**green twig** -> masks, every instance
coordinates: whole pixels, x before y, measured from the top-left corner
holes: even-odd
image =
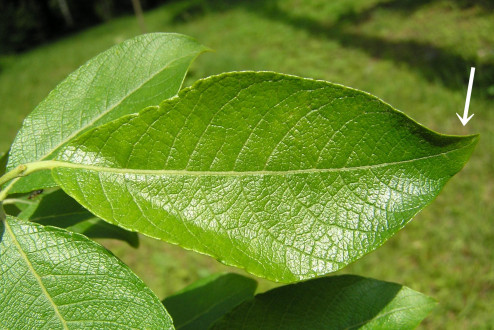
[[[22,164],[21,164],[1,177],[0,178],[0,186],[1,186],[11,180],[22,175],[26,170],[27,169],[26,165]]]
[[[4,200],[7,196],[8,192],[12,187],[19,177],[23,175],[27,168],[26,165],[22,164],[0,177],[0,187],[11,180],[12,180],[4,189],[0,191],[0,202]]]
[[[10,182],[4,189],[0,191],[0,202],[2,202],[7,197],[8,193],[8,192],[18,180],[20,178],[16,178]]]
[[[54,161],[40,161],[26,164],[22,164],[18,166],[12,170],[1,177],[0,178],[0,187],[10,181],[11,181],[4,189],[0,191],[0,203],[7,197],[9,191],[18,180],[22,177],[41,170],[50,169],[56,166],[60,162]]]

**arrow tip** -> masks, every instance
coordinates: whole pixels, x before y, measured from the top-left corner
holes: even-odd
[[[467,126],[466,125],[474,115],[475,114],[473,114],[468,117],[462,117],[457,113],[456,113],[463,126]]]

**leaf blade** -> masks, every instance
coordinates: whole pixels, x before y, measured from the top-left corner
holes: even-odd
[[[46,159],[52,159],[61,146],[90,128],[95,127],[127,114],[136,112],[147,106],[159,104],[162,100],[175,96],[182,84],[189,66],[194,59],[207,49],[191,38],[183,35],[167,33],[153,33],[136,37],[115,46],[91,59],[59,84],[36,108],[25,120],[11,148],[8,169],[12,169],[18,165]],[[47,170],[23,179],[14,186],[11,192],[26,192],[55,185]]]
[[[159,328],[172,328],[171,319],[154,294],[122,263],[104,248],[81,235],[50,227],[45,227],[8,216],[1,224],[2,234],[1,240],[0,269],[3,281],[2,288],[3,293],[0,297],[0,318],[2,325],[8,328],[36,328],[43,327],[54,328],[109,327],[113,328],[145,326]],[[31,317],[24,314],[36,312],[36,317]]]
[[[164,305],[174,321],[174,326],[178,329],[209,329],[210,325],[244,301],[253,298],[257,286],[257,282],[249,278],[233,273],[221,274],[214,275],[196,282],[185,288],[179,292],[163,300]]]
[[[252,300],[244,302],[213,325],[211,329],[230,329],[234,328],[253,329],[271,329],[275,328],[296,329],[413,329],[423,320],[434,307],[436,303],[433,299],[401,285],[350,275],[344,275],[311,280],[306,282],[280,287],[255,296]]]
[[[90,238],[95,238],[114,239],[123,241],[127,243],[131,246],[135,248],[139,248],[139,238],[136,232],[131,232],[117,226],[113,225],[98,218],[92,216],[92,218],[82,221],[74,225],[65,228],[70,231],[80,233]]]
[[[323,275],[341,268],[381,245],[435,198],[448,179],[461,169],[469,158],[478,138],[446,136],[430,131],[371,95],[331,83],[266,72],[242,72],[225,74],[204,79],[160,106],[113,122],[89,132],[65,148],[52,172],[62,188],[99,217],[120,226],[210,255],[227,264],[243,268],[256,275],[277,281],[291,282]]]
[[[53,191],[44,191],[37,196],[30,199],[19,200],[19,202],[24,202],[29,203],[17,216],[19,219],[32,221],[45,226],[52,226],[69,230],[69,231],[79,233],[91,238],[106,238],[122,240],[126,242],[131,246],[137,248],[139,245],[139,239],[137,233],[128,231],[124,229],[99,219],[79,204],[61,189],[57,189]]]

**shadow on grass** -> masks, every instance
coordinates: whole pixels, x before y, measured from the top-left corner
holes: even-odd
[[[383,2],[375,6],[378,7],[395,10],[406,11],[408,12],[416,10],[425,5],[432,4],[430,3],[438,2],[438,0],[396,0],[392,1]],[[485,10],[489,11],[494,9],[494,3],[490,0],[450,0],[450,3],[460,8],[464,9],[476,6],[481,7]]]
[[[422,75],[426,80],[439,83],[452,90],[466,91],[466,86],[468,82],[470,67],[474,66],[477,70],[475,81],[476,92],[477,96],[486,98],[494,96],[494,62],[481,62],[478,58],[466,58],[449,49],[442,48],[430,43],[413,40],[395,41],[358,32],[353,32],[349,29],[371,19],[373,14],[378,10],[383,10],[411,12],[437,0],[396,0],[379,3],[370,8],[359,11],[351,9],[340,15],[335,22],[327,23],[286,11],[279,7],[277,0],[254,1],[240,0],[221,1],[205,0],[193,0],[186,2],[182,2],[181,9],[174,14],[174,22],[190,21],[214,12],[227,11],[237,7],[241,7],[255,14],[308,32],[318,38],[323,38],[334,41],[347,48],[358,49],[377,59],[384,59],[405,65]],[[480,6],[487,11],[494,8],[494,2],[479,0],[455,0],[456,4],[461,7]]]

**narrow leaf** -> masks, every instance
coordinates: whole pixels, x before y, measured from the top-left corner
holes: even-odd
[[[11,148],[8,169],[12,169],[18,165],[41,160],[52,159],[59,148],[72,139],[87,130],[127,114],[136,112],[149,105],[158,105],[162,100],[175,96],[181,86],[189,65],[205,48],[189,37],[177,34],[161,33],[153,33],[136,37],[115,46],[91,59],[59,84],[36,108],[25,120]],[[25,192],[55,185],[49,173],[44,171],[22,179],[13,188],[11,192]]]
[[[93,218],[80,222],[72,226],[65,228],[68,230],[73,232],[80,233],[88,237],[93,238],[115,239],[123,241],[127,243],[131,246],[135,248],[139,247],[139,238],[136,232],[131,232],[117,226],[111,224],[100,219],[93,217]]]
[[[280,287],[258,295],[253,299],[243,303],[212,326],[212,329],[361,329],[413,329],[426,317],[436,304],[433,299],[413,290],[398,284],[349,275],[316,279],[297,284]]]
[[[257,282],[249,278],[236,274],[226,274],[214,275],[196,282],[192,284],[176,294],[166,298],[163,303],[168,312],[172,318],[176,329],[191,329],[195,330],[208,329],[210,325],[244,301],[252,298],[257,286]]]
[[[97,216],[119,226],[210,255],[227,264],[241,267],[256,275],[278,281],[291,282],[326,274],[341,268],[380,246],[434,199],[448,180],[465,165],[479,137],[444,136],[430,131],[371,95],[331,83],[266,72],[225,73],[202,80],[156,108],[146,109],[139,114],[125,117],[93,130],[64,147],[57,161],[50,163],[54,177],[64,190]]]
[[[32,193],[28,198],[24,198],[24,202],[29,203],[27,207],[23,209],[18,218],[35,222],[37,222],[43,225],[49,225],[61,228],[67,228],[80,222],[94,217],[94,215],[87,210],[71,197],[67,195],[62,189],[57,189],[53,191],[43,191],[38,195],[33,197]]]
[[[74,234],[58,228],[47,227],[10,217],[0,223],[0,275],[2,282],[0,289],[0,323],[2,328],[13,329],[23,328],[28,329],[133,328],[172,329],[172,321],[160,301],[131,270],[103,247],[79,234]]]
[[[64,228],[70,231],[83,234],[88,237],[93,238],[107,238],[118,239],[126,242],[133,247],[138,247],[139,241],[137,233],[128,231],[124,229],[101,220],[96,217],[64,192],[63,190],[57,189],[58,190],[44,192],[39,195],[30,199],[24,199],[24,202],[31,202],[17,217],[24,220],[29,220],[44,225],[54,226],[60,228]]]

